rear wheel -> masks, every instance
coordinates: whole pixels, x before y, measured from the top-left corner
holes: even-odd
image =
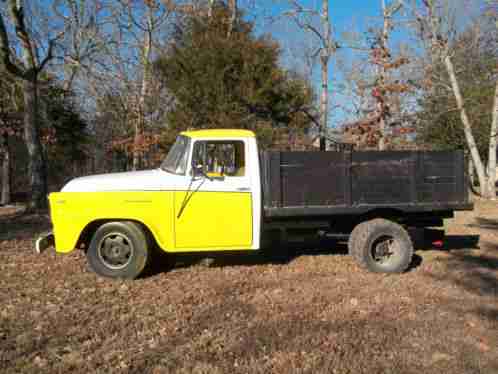
[[[405,271],[411,263],[413,255],[413,244],[407,231],[400,225],[394,222],[384,219],[376,219],[359,224],[351,234],[348,245],[350,254],[355,258],[359,265],[373,272],[394,273],[400,273]]]
[[[136,223],[127,221],[119,221],[117,222],[110,222],[100,226],[94,234],[87,252],[87,259],[90,266],[97,274],[107,277],[116,278],[133,279],[137,277],[142,273],[146,266],[150,256],[149,249],[150,247],[148,238],[141,226]]]

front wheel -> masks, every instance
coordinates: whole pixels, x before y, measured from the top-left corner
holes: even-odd
[[[91,241],[90,245],[86,254],[88,262],[93,271],[102,276],[114,278],[134,279],[142,273],[148,262],[149,256],[149,241],[141,226],[136,223],[127,221],[118,221],[104,224],[97,229]]]
[[[364,222],[355,227],[351,235],[348,245],[350,253],[355,259],[359,265],[373,272],[392,273],[400,273],[405,271],[411,263],[414,251],[412,242],[408,233],[402,226],[394,222],[384,219],[375,219],[373,220]]]

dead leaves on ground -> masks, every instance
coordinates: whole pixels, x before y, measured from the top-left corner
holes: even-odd
[[[312,250],[291,252],[277,258],[217,260],[191,263],[132,282],[115,281],[99,278],[88,270],[83,252],[66,255],[47,253],[37,257],[32,251],[32,236],[48,224],[43,217],[24,217],[1,223],[10,232],[0,232],[0,371],[8,373],[31,372],[72,372],[235,373],[333,372],[340,373],[437,373],[498,372],[498,322],[495,317],[498,306],[497,294],[480,292],[464,285],[486,284],[473,279],[481,274],[498,279],[496,269],[487,265],[498,263],[498,254],[490,247],[466,252],[466,256],[457,255],[452,251],[420,251],[421,263],[405,275],[397,276],[371,274],[360,270],[349,257],[334,248],[321,248],[318,255]],[[453,234],[468,232],[467,221],[459,215],[448,231]],[[487,205],[480,208],[489,216],[498,217],[498,209],[493,210]],[[492,240],[492,233],[481,231],[481,240]],[[489,260],[467,262],[469,255]]]

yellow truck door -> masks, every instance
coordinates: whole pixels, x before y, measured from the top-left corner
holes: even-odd
[[[253,222],[251,180],[246,163],[247,143],[243,140],[198,140],[194,144],[192,157],[196,163],[202,165],[204,176],[197,176],[193,178],[191,169],[185,179],[185,187],[175,193],[174,198],[175,212],[175,243],[176,251],[231,250],[251,249],[253,242]]]

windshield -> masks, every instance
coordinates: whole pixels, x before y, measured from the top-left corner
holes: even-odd
[[[180,174],[184,175],[186,172],[188,153],[190,142],[190,138],[183,136],[178,136],[174,144],[165,159],[161,165],[161,169],[174,174]]]

